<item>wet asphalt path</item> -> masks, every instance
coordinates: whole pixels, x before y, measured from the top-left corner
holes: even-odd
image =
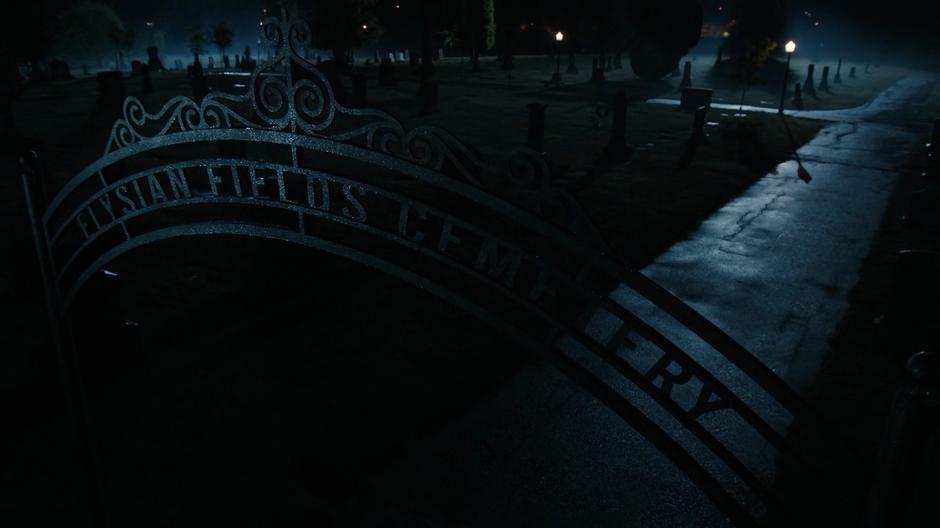
[[[798,113],[799,117],[833,121],[798,152],[813,181],[807,184],[796,176],[796,161],[786,162],[705,221],[695,233],[660,256],[642,272],[691,305],[747,348],[797,390],[812,380],[828,347],[827,343],[847,305],[847,298],[882,218],[901,166],[925,136],[927,117],[919,114],[919,106],[935,87],[933,76],[917,75],[906,78],[867,105],[851,110]],[[685,476],[619,417],[546,365],[526,368],[470,414],[446,430],[417,457],[403,461],[398,471],[420,475],[427,483],[427,497],[442,493],[460,496],[460,519],[470,526],[577,526],[610,527],[724,526],[731,524]],[[610,296],[667,335],[763,415],[781,433],[791,420],[742,373],[669,318],[622,285]],[[773,481],[775,451],[726,410],[703,416],[701,423],[728,444],[765,483]],[[756,505],[741,482],[634,386],[610,377],[611,382],[679,441],[744,502]],[[636,351],[620,351],[637,369],[647,368],[662,353],[641,341]],[[619,322],[609,314],[597,313],[588,330],[600,339],[616,330]],[[673,393],[676,400],[694,398],[697,388]],[[575,345],[567,344],[570,355],[590,361]],[[415,506],[433,520],[435,507]],[[744,111],[777,111],[744,107]]]

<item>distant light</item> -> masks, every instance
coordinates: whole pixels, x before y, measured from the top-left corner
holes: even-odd
[[[795,42],[791,40],[791,41],[787,42],[785,46],[785,49],[787,53],[794,53],[796,49],[797,46]]]
[[[259,26],[263,27],[263,21],[261,22],[259,22]]]
[[[400,5],[398,4],[396,4],[395,7],[395,9],[400,9]]]
[[[562,42],[564,39],[564,34],[560,31],[555,34],[555,40],[558,42]]]
[[[814,26],[818,27],[819,25],[820,27],[820,22],[818,21],[817,20],[814,24]]]
[[[725,30],[722,34],[723,37],[725,38],[729,38],[731,36],[730,32],[726,31]]]
[[[368,28],[369,27],[365,24],[363,24],[362,27],[363,30],[367,30]]]
[[[154,25],[154,23],[149,21],[147,23],[146,21],[146,26],[149,27],[153,27]]]

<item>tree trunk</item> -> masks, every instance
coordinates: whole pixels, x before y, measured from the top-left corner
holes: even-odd
[[[432,45],[431,28],[432,24],[430,11],[426,6],[423,15],[422,46],[422,52],[421,75],[423,79],[430,77],[434,70],[432,59]]]

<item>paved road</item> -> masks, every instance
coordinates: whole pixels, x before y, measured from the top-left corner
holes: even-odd
[[[703,223],[697,232],[659,257],[642,272],[693,306],[746,347],[797,389],[812,380],[827,349],[828,339],[842,315],[897,178],[897,169],[925,134],[916,128],[918,106],[935,87],[932,76],[916,75],[903,80],[866,106],[851,110],[802,113],[798,116],[834,121],[798,152],[813,180],[808,185],[796,177],[796,161],[784,163]],[[426,489],[394,498],[431,519],[457,519],[471,526],[728,526],[726,518],[669,462],[618,417],[548,367],[532,367],[521,372],[488,400],[388,476],[392,487],[398,471],[420,475],[427,483]],[[781,432],[790,418],[767,400],[745,376],[624,286],[611,293],[611,297],[659,328],[763,414]],[[774,452],[747,427],[722,412],[706,415],[702,423],[728,444],[738,446],[737,453],[759,477],[768,482],[774,477]],[[748,500],[743,485],[631,385],[617,384],[622,392],[636,397],[636,404],[671,433],[736,493]],[[588,328],[599,337],[613,333],[616,320],[600,312]],[[656,360],[652,347],[642,344],[630,354],[630,362],[638,367]],[[453,502],[431,507],[443,496]],[[569,346],[570,354],[579,356],[577,347]],[[771,109],[744,108],[748,111],[776,111]]]

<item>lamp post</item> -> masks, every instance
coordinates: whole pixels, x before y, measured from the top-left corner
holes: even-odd
[[[785,44],[785,50],[787,54],[787,59],[786,68],[784,74],[784,78],[780,103],[778,114],[780,115],[784,115],[784,107],[787,90],[791,59],[796,49],[796,43],[791,40]]]
[[[560,63],[561,45],[564,40],[564,34],[559,30],[555,35],[555,40],[557,44],[556,55],[556,71],[553,76],[553,83],[557,86],[559,86],[561,82]]]

